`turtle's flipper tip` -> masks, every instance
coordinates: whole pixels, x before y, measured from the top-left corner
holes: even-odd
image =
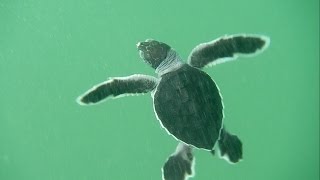
[[[260,47],[260,51],[264,51],[266,49],[270,46],[271,41],[270,37],[263,35],[259,35],[258,37],[264,42],[261,48]]]
[[[76,100],[77,104],[81,105],[82,106],[86,106],[91,105],[91,103],[87,101],[86,100],[84,97],[85,96],[79,96]]]

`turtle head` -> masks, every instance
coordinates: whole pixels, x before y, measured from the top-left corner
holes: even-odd
[[[152,68],[156,69],[160,64],[162,62],[166,59],[167,55],[171,48],[170,46],[166,44],[155,40],[149,39],[147,39],[147,40],[143,42],[139,42],[137,45],[138,51],[139,49],[140,56],[146,63],[150,64]]]

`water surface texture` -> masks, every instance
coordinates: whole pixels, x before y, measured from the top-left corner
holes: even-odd
[[[280,1],[276,0],[245,0],[241,1],[211,0],[186,1],[156,0],[125,1],[113,0],[0,0],[0,180],[161,180],[161,168],[166,159],[175,149],[177,142],[163,130],[154,115],[150,95],[133,96],[111,100],[99,105],[87,107],[80,106],[74,101],[78,96],[94,85],[115,76],[125,76],[137,73],[155,75],[153,70],[140,59],[136,47],[136,42],[152,38],[168,43],[179,52],[182,58],[186,59],[192,48],[200,43],[212,40],[226,34],[250,33],[268,35],[271,39],[271,45],[265,52],[253,58],[246,58],[204,69],[219,85],[224,99],[225,109],[225,122],[229,130],[241,138],[244,145],[244,160],[234,166],[205,151],[195,151],[196,161],[196,173],[195,180],[315,180],[319,179],[319,0],[305,0]]]

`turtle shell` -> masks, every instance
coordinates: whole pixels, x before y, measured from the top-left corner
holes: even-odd
[[[178,69],[161,76],[161,79],[154,94],[154,109],[163,127],[172,135],[183,142],[202,149],[212,150],[217,140],[218,140],[222,124],[223,114],[223,108],[222,99],[217,86],[208,74],[198,69],[185,64]]]

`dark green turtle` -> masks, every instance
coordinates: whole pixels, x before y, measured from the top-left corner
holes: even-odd
[[[143,60],[156,70],[158,78],[152,76],[135,74],[131,76],[125,77],[113,78],[94,87],[89,90],[77,99],[78,103],[82,105],[86,105],[95,104],[109,97],[116,97],[121,95],[143,93],[151,92],[153,100],[154,109],[156,116],[163,128],[180,142],[174,154],[170,156],[162,168],[164,180],[183,180],[194,175],[193,167],[194,159],[192,152],[193,148],[203,149],[214,153],[216,149],[220,152],[220,155],[230,162],[235,163],[242,159],[242,143],[238,137],[229,133],[223,124],[223,107],[222,98],[218,87],[209,75],[201,70],[203,67],[213,65],[236,58],[240,55],[252,55],[262,51],[269,45],[269,38],[264,36],[252,35],[234,35],[232,36],[226,36],[210,42],[201,44],[195,47],[190,54],[186,64],[182,61],[176,51],[166,44],[155,40],[148,40],[138,43],[137,47]]]

